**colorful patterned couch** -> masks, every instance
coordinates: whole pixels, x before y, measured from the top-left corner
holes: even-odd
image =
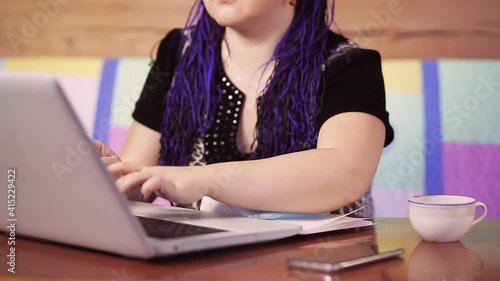
[[[407,215],[406,198],[415,194],[434,194],[441,193],[473,196],[489,206],[488,217],[500,217],[500,129],[500,62],[481,60],[440,60],[436,61],[404,60],[386,60],[383,65],[387,94],[387,106],[396,134],[395,141],[385,150],[373,184],[376,217],[403,217]],[[57,74],[88,134],[109,144],[112,149],[119,150],[127,133],[135,101],[139,95],[149,68],[149,59],[139,58],[103,59],[99,58],[0,58],[0,70],[47,72]]]

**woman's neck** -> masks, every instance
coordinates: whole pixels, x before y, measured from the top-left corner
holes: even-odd
[[[254,64],[255,66],[259,66],[270,60],[277,45],[285,32],[267,34],[258,36],[250,37],[245,34],[240,33],[230,28],[226,28],[224,40],[226,41],[227,47],[233,62],[240,64]]]
[[[252,26],[252,28],[241,29],[226,27],[221,56],[223,61],[228,64],[226,70],[229,76],[237,76],[246,85],[242,88],[251,88],[259,83],[261,79],[266,82],[275,67],[273,63],[269,64],[267,68],[262,67],[272,59],[276,47],[283,37],[290,25],[293,18],[293,13],[285,16],[281,16],[279,21],[274,20],[273,25],[264,28],[259,25]],[[259,92],[264,87],[260,87]]]

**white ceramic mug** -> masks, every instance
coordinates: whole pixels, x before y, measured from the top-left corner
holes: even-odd
[[[412,226],[422,239],[432,242],[453,242],[457,241],[467,233],[471,226],[482,220],[487,215],[487,208],[485,204],[471,197],[451,195],[425,195],[423,196],[413,196],[408,199],[409,217]],[[475,211],[476,207],[480,207],[483,212],[475,219]]]

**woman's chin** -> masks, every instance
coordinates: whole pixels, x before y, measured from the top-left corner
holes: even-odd
[[[215,21],[221,26],[233,28],[237,28],[236,27],[241,25],[242,24],[241,17],[238,16],[234,17],[236,16],[225,14],[227,15],[220,15],[216,17],[214,17]]]

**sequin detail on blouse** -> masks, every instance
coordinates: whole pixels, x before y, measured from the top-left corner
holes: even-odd
[[[237,133],[240,120],[240,117],[245,99],[245,95],[237,88],[230,81],[223,73],[218,79],[217,86],[222,90],[222,97],[217,107],[216,113],[214,117],[212,125],[204,136],[204,145],[205,149],[204,153],[205,159],[207,164],[232,161],[239,161],[248,159],[248,154],[238,151],[236,142],[237,138]]]

